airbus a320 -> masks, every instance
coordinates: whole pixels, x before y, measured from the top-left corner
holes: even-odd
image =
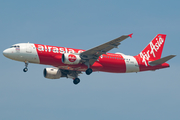
[[[27,73],[28,69],[28,63],[32,63],[48,65],[54,66],[51,68],[45,68],[43,72],[44,77],[50,79],[58,79],[64,77],[73,79],[73,82],[76,86],[81,80],[77,77],[84,71],[88,76],[93,72],[100,71],[105,72],[118,73],[122,73],[139,72],[152,70],[153,71],[160,69],[169,67],[169,64],[165,62],[176,56],[175,55],[171,55],[161,58],[161,56],[166,38],[166,34],[158,34],[139,54],[135,56],[131,56],[120,53],[106,53],[114,48],[118,48],[118,47],[122,41],[129,37],[132,37],[132,34],[127,35],[123,35],[120,37],[88,50],[70,48],[39,44],[29,43],[21,43],[12,45],[11,47],[3,51],[3,55],[8,58],[13,60],[20,61],[25,63],[25,68],[22,70]]]

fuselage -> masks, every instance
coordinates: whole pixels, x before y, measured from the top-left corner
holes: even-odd
[[[28,43],[20,43],[14,45],[10,48],[7,49],[3,51],[4,56],[11,59],[18,61],[25,62],[34,63],[38,64],[51,65],[58,68],[66,70],[85,71],[87,70],[87,66],[81,62],[77,64],[73,65],[65,64],[62,61],[62,55],[65,53],[79,54],[86,50],[70,48],[54,46],[38,44]],[[107,54],[102,54],[97,60],[90,68],[94,71],[110,72],[115,73],[120,73],[139,72],[141,71],[154,70],[169,67],[169,64],[165,63],[159,65],[153,66],[148,65],[150,64],[146,64],[150,61],[144,61],[144,59],[138,55],[137,56],[133,56],[125,55],[121,53],[105,53]]]

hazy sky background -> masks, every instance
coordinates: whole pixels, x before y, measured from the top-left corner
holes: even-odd
[[[56,119],[65,120],[147,120],[180,120],[180,62],[180,39],[179,35],[180,29],[180,15],[179,0],[151,0],[147,1],[143,0],[93,0],[89,1],[77,0],[68,0],[64,1],[60,0],[32,0],[28,1],[20,0],[0,0],[0,38],[1,42],[0,47],[1,52],[5,49],[16,43],[22,43],[27,42],[68,47],[74,48],[89,49],[125,34],[134,33],[132,39],[129,38],[122,42],[118,49],[111,50],[112,53],[119,52],[130,55],[136,55],[159,33],[167,34],[165,46],[162,57],[172,54],[178,55],[168,62],[172,67],[161,70],[137,73],[120,74],[97,72],[90,75],[82,74],[80,77],[81,83],[75,86],[71,79],[64,78],[57,80],[50,80],[43,77],[43,69],[48,66],[33,64],[29,64],[29,72],[23,73],[24,63],[10,60],[6,58],[1,53],[0,102],[0,120],[48,120]]]

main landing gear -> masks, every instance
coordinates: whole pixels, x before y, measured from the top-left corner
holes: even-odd
[[[25,68],[22,70],[25,72],[29,71],[28,70],[27,66],[28,68],[28,63],[29,62],[25,61]]]
[[[91,68],[89,68],[86,70],[86,74],[89,75],[93,72]]]
[[[79,78],[75,78],[73,81],[73,82],[76,86],[80,81],[80,79]]]
[[[85,65],[89,68],[85,71],[87,75],[89,75],[94,71],[90,68],[90,64],[88,60],[87,62],[86,60]]]
[[[79,78],[75,78],[73,81],[73,82],[76,86],[79,82],[80,84],[80,79]],[[89,75],[94,71],[90,68],[89,68],[85,71],[87,75]]]

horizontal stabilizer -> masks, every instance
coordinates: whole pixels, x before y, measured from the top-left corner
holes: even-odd
[[[169,60],[176,56],[177,55],[170,55],[168,56],[167,56],[163,58],[153,61],[149,62],[149,65],[154,66],[164,63]]]

